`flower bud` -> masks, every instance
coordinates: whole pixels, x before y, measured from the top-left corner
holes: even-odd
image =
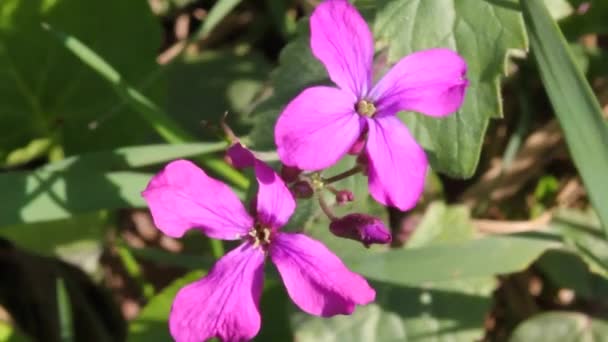
[[[330,231],[336,236],[350,239],[362,242],[365,247],[369,247],[372,243],[383,244],[390,243],[392,239],[390,231],[385,226],[381,220],[372,216],[358,213],[354,213],[335,220],[330,225]]]
[[[314,191],[309,183],[305,181],[297,181],[291,188],[292,192],[296,198],[309,198],[313,196]]]
[[[338,205],[342,205],[348,202],[350,202],[354,201],[354,195],[351,191],[347,190],[339,190],[336,194],[336,201]]]
[[[295,181],[297,180],[299,175],[302,171],[296,167],[286,166],[288,165],[282,165],[281,172],[281,177],[286,183],[290,183]]]

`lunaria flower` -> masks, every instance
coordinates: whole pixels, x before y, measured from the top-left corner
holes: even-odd
[[[251,216],[236,196],[227,185],[210,177],[191,162],[183,160],[173,161],[152,179],[143,194],[150,207],[155,224],[166,234],[173,237],[181,237],[190,228],[198,229],[211,238],[227,240],[243,240],[242,244],[222,257],[202,279],[181,289],[174,300],[169,319],[170,332],[177,342],[197,342],[217,337],[224,341],[240,341],[252,339],[259,332],[261,321],[259,307],[259,302],[263,286],[263,266],[267,255],[275,264],[291,298],[302,310],[312,315],[327,316],[352,313],[357,304],[367,304],[374,300],[375,292],[363,277],[348,270],[341,260],[321,243],[302,234],[282,233],[280,229],[295,211],[295,201],[283,182],[269,166],[254,158],[252,154],[237,143],[228,151],[233,162],[237,167],[253,166],[259,186],[255,211]]]
[[[365,247],[369,247],[372,244],[386,244],[391,242],[392,238],[391,234],[384,224],[380,219],[369,215],[358,213],[353,213],[334,220],[330,223],[330,231],[336,236],[350,239],[361,242]]]
[[[319,170],[329,167],[350,151],[358,152],[361,138],[366,140],[363,152],[369,161],[368,172],[370,193],[380,203],[406,210],[414,206],[422,193],[428,163],[424,151],[415,141],[406,127],[395,115],[399,111],[414,111],[435,117],[447,116],[461,107],[468,82],[465,78],[467,64],[459,55],[449,49],[439,48],[416,52],[404,57],[374,85],[372,81],[372,66],[374,50],[373,37],[366,23],[354,7],[346,0],[327,0],[318,5],[310,18],[311,48],[314,56],[323,63],[331,79],[338,87],[314,86],[304,90],[286,106],[279,118],[275,128],[275,140],[280,158],[284,164],[306,170]]]

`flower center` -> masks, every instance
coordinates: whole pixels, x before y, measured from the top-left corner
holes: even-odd
[[[257,222],[249,233],[249,235],[252,239],[254,243],[254,248],[261,246],[262,247],[266,247],[270,244],[271,240],[271,228],[265,227],[258,223]]]
[[[358,114],[365,116],[371,117],[376,113],[376,109],[375,105],[371,102],[366,100],[361,100],[357,102],[356,106],[356,110]]]

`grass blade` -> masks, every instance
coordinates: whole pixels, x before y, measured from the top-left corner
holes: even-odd
[[[74,340],[73,333],[73,325],[72,312],[69,295],[68,294],[64,282],[62,278],[58,278],[56,281],[56,296],[58,308],[58,313],[60,336],[60,340],[63,342],[70,342]]]
[[[526,0],[520,2],[532,50],[540,71],[542,80],[562,129],[572,158],[581,176],[589,195],[591,201],[600,218],[606,236],[608,236],[608,183],[604,180],[608,172],[608,127],[602,116],[602,111],[586,79],[577,67],[561,32],[549,13],[542,0]]]
[[[46,23],[42,27],[50,32],[60,41],[63,46],[74,54],[84,63],[97,73],[112,86],[116,93],[130,106],[141,115],[142,119],[152,126],[161,137],[170,143],[183,143],[196,141],[193,137],[183,129],[155,104],[141,93],[130,85],[121,77],[120,73],[116,70],[101,57],[76,38],[56,30]],[[221,175],[234,184],[243,189],[248,186],[248,180],[221,160],[209,158],[200,160],[205,166]]]
[[[243,0],[218,0],[215,4],[210,10],[202,25],[200,30],[195,34],[195,37],[202,38],[206,37],[217,25],[222,20]]]

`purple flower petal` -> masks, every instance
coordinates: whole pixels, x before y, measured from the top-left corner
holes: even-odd
[[[359,98],[365,96],[370,89],[374,44],[372,35],[365,21],[354,7],[347,0],[328,0],[318,5],[310,17],[311,47],[313,53],[325,66],[332,81],[341,88],[349,91]]]
[[[198,281],[190,284],[180,290],[174,300],[169,319],[170,330],[173,337],[177,342],[196,342],[205,341],[213,337],[217,337],[226,342],[233,341],[246,341],[251,339],[259,332],[261,321],[259,310],[259,302],[263,286],[263,265],[265,256],[261,248],[252,248],[251,243],[244,243],[220,259],[205,277]]]
[[[227,155],[229,156],[233,166],[238,169],[241,169],[251,167],[254,165],[256,159],[252,152],[247,149],[239,143],[237,142],[230,147],[227,151]]]
[[[168,164],[163,170],[154,176],[142,194],[149,206],[156,226],[164,233],[172,237],[181,237],[189,229],[195,227],[201,229],[208,237],[228,240],[235,240],[247,235],[253,225],[253,221],[237,197],[228,186],[210,177],[203,171],[191,162],[184,160],[178,160]]]
[[[326,317],[338,314],[350,314],[354,311],[356,304],[363,305],[372,302],[375,298],[375,292],[363,277],[348,270],[341,260],[321,243],[302,234],[279,233],[271,245],[270,254],[272,260],[277,267],[287,289],[289,295],[296,305],[309,314]]]
[[[249,167],[254,166],[255,175],[259,186],[258,190],[256,203],[258,219],[263,224],[273,228],[280,228],[289,220],[295,209],[296,204],[293,196],[283,181],[273,169],[263,162],[255,158],[252,152],[245,148],[240,143],[236,143],[228,150],[228,154],[236,167]]]
[[[458,110],[462,104],[468,82],[465,77],[467,68],[466,63],[458,54],[451,50],[439,48],[412,53],[400,60],[378,83],[371,92],[371,97],[375,102],[379,115],[391,115],[402,110],[414,111],[433,116],[443,116],[448,115]]]
[[[368,171],[370,192],[377,201],[385,205],[393,206],[405,211],[415,206],[423,190],[428,163],[424,151],[410,134],[406,126],[395,116],[387,116],[374,120],[370,120],[366,150],[369,161],[369,167]]]
[[[319,86],[306,89],[288,104],[277,121],[275,128],[275,141],[278,147],[278,153],[283,163],[287,165],[305,170],[319,170],[327,167],[335,163],[346,153],[359,137],[365,126],[365,120],[355,112],[355,98],[350,94],[336,88]]]

